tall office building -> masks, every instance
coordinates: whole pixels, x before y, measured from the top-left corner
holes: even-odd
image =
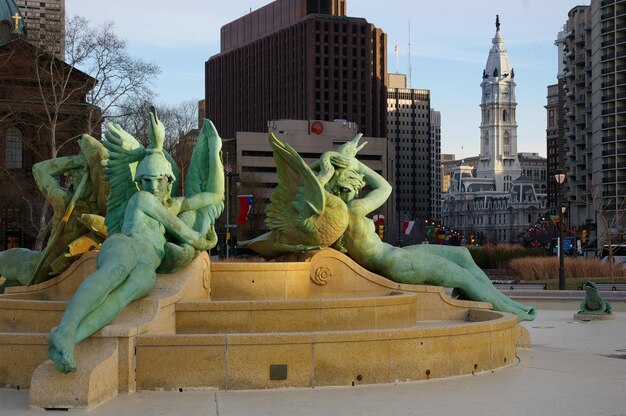
[[[431,145],[430,158],[431,173],[430,177],[431,199],[431,215],[434,220],[441,221],[441,199],[442,193],[441,160],[441,112],[431,109],[430,112],[430,141]]]
[[[29,42],[41,47],[51,52],[60,59],[64,59],[65,14],[65,0],[15,0],[24,18],[27,29],[27,38]]]
[[[222,27],[220,53],[210,58],[205,64],[205,95],[206,117],[212,119],[224,138],[233,137],[236,131],[266,132],[268,120],[287,119],[312,120],[329,120],[341,119],[358,123],[359,131],[368,136],[386,137],[386,34],[362,18],[347,17],[345,0],[277,0]]]
[[[626,74],[626,0],[592,0],[590,6],[576,6],[569,11],[563,41],[558,43],[563,53],[564,109],[565,113],[564,130],[565,166],[567,177],[564,187],[565,199],[569,208],[570,226],[580,228],[594,222],[603,223],[597,216],[603,216],[611,230],[598,229],[601,241],[609,230],[613,235],[613,241],[623,240],[626,233],[626,218],[623,214],[626,191]]]
[[[592,0],[591,5],[592,38],[591,42],[592,84],[591,102],[592,106],[592,138],[593,142],[592,159],[592,198],[602,198],[601,210],[604,216],[609,222],[614,241],[624,241],[626,234],[626,214],[624,216],[626,191],[626,0]],[[583,221],[581,214],[578,220]]]
[[[564,97],[563,106],[564,111],[562,144],[564,151],[564,157],[559,167],[567,170],[567,177],[563,188],[565,195],[565,199],[569,204],[569,216],[571,224],[575,226],[590,215],[593,190],[591,184],[592,173],[591,164],[593,144],[592,111],[592,86],[593,82],[592,63],[592,34],[591,11],[590,6],[577,6],[569,11],[567,21],[564,27],[565,34],[560,34],[559,38],[556,43],[562,48],[563,64],[563,71],[560,75]],[[557,186],[551,176],[550,182]]]
[[[440,143],[434,143],[431,137],[431,123],[430,90],[407,88],[405,74],[388,74],[387,109],[387,136],[390,142],[394,144],[396,155],[395,172],[396,180],[394,188],[395,204],[396,213],[399,221],[432,219],[433,215],[432,199],[439,185],[435,183],[437,177],[435,173],[438,169],[439,165]],[[440,134],[433,137],[440,139]]]
[[[563,121],[564,117],[564,91],[563,93],[564,80],[560,79],[557,84],[549,85],[547,89],[546,112],[547,119],[546,126],[547,174],[547,179],[544,186],[547,186],[547,194],[548,206],[554,208],[557,206],[557,199],[558,185],[554,179],[554,174],[556,170],[565,166],[564,161],[565,156],[564,143],[563,139],[564,135]]]

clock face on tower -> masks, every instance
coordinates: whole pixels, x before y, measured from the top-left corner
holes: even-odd
[[[505,87],[502,92],[503,97],[508,98],[510,94],[510,91],[508,87]]]
[[[484,95],[486,99],[489,99],[491,94],[490,90],[485,90]]]

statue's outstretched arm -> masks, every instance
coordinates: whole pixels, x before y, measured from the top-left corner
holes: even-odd
[[[79,155],[56,158],[43,161],[36,164],[32,167],[33,176],[38,187],[46,199],[53,207],[55,211],[64,209],[71,198],[71,193],[64,189],[60,184],[57,177],[65,172],[75,169],[83,168],[86,164],[86,160],[82,154],[77,154]]]
[[[357,171],[363,175],[365,182],[373,188],[365,197],[355,200],[352,205],[353,210],[357,209],[361,211],[365,214],[372,212],[384,204],[392,193],[392,186],[380,175],[366,165],[359,161],[358,160]]]

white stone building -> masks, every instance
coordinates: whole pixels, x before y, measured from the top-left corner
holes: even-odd
[[[482,91],[480,135],[480,153],[474,176],[472,166],[462,163],[453,170],[448,191],[443,195],[442,210],[442,221],[444,225],[455,228],[467,237],[474,236],[478,242],[519,242],[524,233],[546,210],[546,194],[537,190],[533,179],[523,175],[517,148],[517,132],[514,69],[510,65],[508,56],[500,30],[499,18],[496,18],[496,32],[483,74],[481,86]]]

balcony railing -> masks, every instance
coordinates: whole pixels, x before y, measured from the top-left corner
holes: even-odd
[[[601,74],[604,75],[615,72],[615,67],[607,67],[609,68],[604,68],[601,70]]]
[[[609,26],[611,27],[606,27],[601,29],[601,34],[605,34],[611,32],[615,30],[615,27],[613,26]]]
[[[613,142],[615,141],[616,137],[615,135],[610,135],[612,136],[603,136],[602,139],[602,143],[606,143]]]

